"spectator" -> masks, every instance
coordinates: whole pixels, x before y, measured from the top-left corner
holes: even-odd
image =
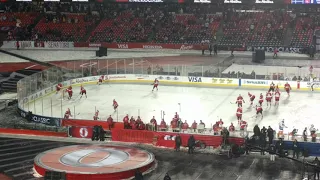
[[[298,160],[299,156],[299,152],[298,143],[296,139],[293,141],[293,157],[294,159],[296,157]]]

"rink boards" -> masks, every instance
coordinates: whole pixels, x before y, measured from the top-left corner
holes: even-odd
[[[310,91],[310,82],[289,81],[273,80],[244,79],[222,78],[218,78],[186,76],[176,76],[154,75],[127,74],[126,74],[119,74],[115,75],[104,75],[104,83],[121,83],[146,84],[151,85],[157,77],[159,81],[159,85],[187,86],[200,87],[228,87],[233,88],[240,87],[258,89],[268,89],[271,83],[278,85],[280,89],[283,89],[286,82],[288,82],[293,90],[304,91]],[[78,86],[87,84],[91,84],[93,85],[98,83],[98,79],[102,76],[91,76],[89,77],[79,78],[66,81],[62,82],[63,87],[74,86]],[[54,86],[44,89],[23,99],[23,102],[18,102],[24,104],[32,102],[44,96],[48,96],[55,92],[56,86],[55,84]],[[320,90],[320,82],[314,82],[314,90]]]

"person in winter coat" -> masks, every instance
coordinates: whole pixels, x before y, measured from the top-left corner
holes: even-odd
[[[260,137],[260,127],[259,129],[258,125],[255,125],[253,130],[254,134],[254,136],[256,136]]]
[[[180,151],[181,142],[182,142],[180,134],[178,134],[175,139],[175,151]]]
[[[194,150],[195,142],[194,136],[192,135],[191,135],[188,140],[188,154],[193,154]]]
[[[275,161],[276,148],[275,145],[271,144],[269,148],[270,159],[271,161]]]
[[[167,172],[164,178],[164,180],[171,180],[171,178],[168,174]]]
[[[299,156],[299,152],[298,143],[296,139],[293,141],[293,158],[295,158],[295,155],[298,160]]]
[[[135,179],[138,180],[143,180],[144,179],[142,174],[140,170],[138,168],[135,173]]]
[[[269,144],[272,144],[272,142],[274,138],[274,130],[269,126],[267,130],[268,140],[269,138]]]

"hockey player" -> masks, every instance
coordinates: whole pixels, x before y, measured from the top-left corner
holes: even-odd
[[[84,93],[86,98],[87,98],[86,91],[82,85],[81,84],[80,91],[80,96],[81,94],[80,100],[82,97]]]
[[[72,90],[72,86],[69,86],[66,90],[68,94],[68,99],[70,100],[72,98],[73,92]]]
[[[112,105],[114,109],[114,111],[116,111],[118,106],[118,104],[116,100],[114,98],[113,103],[113,105]]]
[[[62,88],[63,87],[61,83],[59,83],[56,87],[56,94],[58,94]]]
[[[250,105],[253,105],[253,102],[255,98],[255,95],[250,94],[250,92],[248,92],[248,95],[250,99]]]
[[[246,103],[245,102],[242,96],[241,95],[240,93],[239,96],[237,98],[236,102],[238,105],[238,107],[242,107],[242,103]]]
[[[275,88],[275,84],[272,82],[270,85],[269,92],[274,92]]]
[[[158,91],[158,86],[159,82],[157,78],[153,81],[155,82],[151,85],[153,85],[152,93],[156,87],[157,91]]]
[[[99,111],[98,109],[95,113],[94,117],[93,115],[93,120],[98,120],[99,118]]]
[[[99,77],[97,84],[100,85],[102,84],[104,79],[104,75],[103,75]]]
[[[287,82],[286,83],[284,86],[285,91],[286,91],[288,96],[290,96],[290,92],[291,88],[290,84]]]
[[[315,77],[314,79],[311,75],[310,78],[310,83],[311,91],[314,91],[314,86],[315,82],[313,82],[317,79]]]
[[[240,133],[241,137],[244,137],[245,136],[244,133],[245,132],[247,131],[247,127],[248,125],[246,121],[242,120],[240,123]]]
[[[286,126],[285,125],[284,119],[279,122],[279,127],[278,138],[283,137],[283,133],[285,127],[286,128],[288,127]]]
[[[279,105],[280,96],[280,92],[278,91],[276,91],[275,94],[275,106]]]
[[[264,100],[263,99],[263,94],[261,92],[259,99],[259,103],[261,107]]]
[[[64,115],[65,120],[66,119],[70,119],[68,118],[72,117],[70,109],[68,108]]]
[[[263,111],[262,106],[260,106],[256,105],[256,119],[258,116],[258,114],[261,114],[262,118],[261,119],[263,118],[263,112],[262,114]]]
[[[268,91],[266,95],[267,106],[269,106],[270,104],[270,108],[271,106],[272,95],[270,91]]]
[[[237,110],[236,114],[238,122],[239,125],[242,119],[242,107],[238,107]]]

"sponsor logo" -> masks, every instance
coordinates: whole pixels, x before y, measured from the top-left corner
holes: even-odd
[[[213,78],[212,81],[213,84],[230,84],[234,81],[231,79],[227,79]]]
[[[302,48],[285,47],[277,47],[277,50],[280,52],[298,53],[301,53],[302,49]],[[267,52],[274,52],[274,47],[253,47],[253,48],[248,46],[247,49],[249,51],[258,49],[261,50],[265,50]]]
[[[160,45],[143,45],[143,49],[162,49],[164,48]]]
[[[192,50],[193,49],[193,45],[181,45],[180,50]]]
[[[87,128],[80,128],[79,133],[82,138],[86,138],[88,136],[88,132]]]
[[[164,1],[162,0],[129,0],[129,2],[152,2],[159,3]]]
[[[314,88],[319,88],[320,86],[320,82],[307,82],[307,87],[311,87],[312,84]]]
[[[50,119],[48,118],[43,117],[33,116],[32,119],[32,121],[45,124],[50,124]]]
[[[239,0],[224,0],[224,3],[232,3],[233,5],[233,3],[237,4],[241,4],[243,2]]]
[[[24,104],[28,102],[28,98],[24,98],[23,101]]]
[[[209,0],[194,0],[194,3],[211,3],[211,1]]]
[[[147,78],[149,78],[149,75],[134,75],[138,78],[137,79],[141,80]]]
[[[244,84],[248,84],[261,85],[266,85],[269,83],[267,81],[263,81],[253,80],[244,80]]]
[[[33,46],[33,41],[18,41],[18,43],[21,49],[22,48],[32,48]],[[17,45],[17,43],[14,43],[15,48]]]
[[[158,79],[163,80],[164,78],[165,77],[162,76],[158,77]]]
[[[39,94],[39,98],[42,97],[43,93],[41,91]]]
[[[275,3],[271,0],[256,0],[256,2],[254,3],[261,4],[271,4]]]
[[[53,91],[53,87],[49,88],[48,88],[44,90],[44,93],[47,94]]]
[[[47,42],[47,48],[70,48],[70,43],[68,42],[53,42],[49,41],[51,42]]]
[[[170,77],[166,77],[166,80],[171,80],[171,78]]]
[[[101,44],[99,43],[92,43],[94,44],[89,43],[89,47],[101,47]]]
[[[178,77],[174,77],[173,80],[179,80],[179,78]]]
[[[128,49],[128,47],[129,49],[128,44],[117,44],[118,48],[121,49]]]
[[[9,26],[2,26],[1,28],[0,26],[0,31],[4,31],[5,32],[9,31],[13,29],[13,27]]]
[[[201,77],[188,77],[190,83],[191,82],[202,82],[202,81]]]
[[[108,79],[125,79],[127,77],[125,76],[108,76]]]

